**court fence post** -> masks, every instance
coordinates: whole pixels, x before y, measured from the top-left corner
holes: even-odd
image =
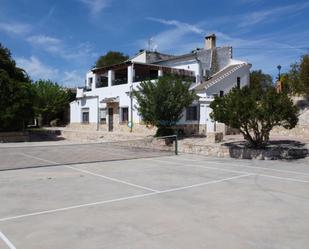
[[[179,136],[175,135],[175,155],[178,155],[178,137]]]

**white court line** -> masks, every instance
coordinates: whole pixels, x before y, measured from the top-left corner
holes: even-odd
[[[238,167],[254,168],[259,169],[266,170],[278,172],[285,173],[299,174],[302,175],[309,176],[309,173],[301,172],[286,170],[282,170],[269,168],[263,167],[253,166],[249,166],[237,164],[232,164],[227,161],[226,163],[230,163],[228,164],[229,166]],[[187,159],[183,159],[185,158],[178,159],[175,157],[174,159],[179,161],[180,160],[185,160],[189,162],[197,162],[201,163],[206,162],[211,162],[211,163],[224,165],[224,163],[213,161],[208,160],[206,159],[205,161],[197,160],[191,159],[193,160]]]
[[[77,171],[85,173],[91,175],[99,177],[112,181],[119,183],[120,183],[135,187],[153,192],[158,192],[158,190],[156,190],[143,186],[135,184],[118,179],[106,176],[99,174],[94,173],[89,171],[80,169],[70,166],[65,165],[62,167],[64,167]],[[55,164],[60,165],[62,164],[56,162],[33,156],[22,153],[19,153],[27,157],[32,158],[46,162]]]
[[[181,187],[165,190],[158,192],[161,193],[167,193],[177,191],[183,190],[191,188],[203,186],[212,184],[219,183],[231,180],[255,175],[250,173],[248,174],[240,175],[228,178],[227,178],[216,180],[211,181],[197,184],[192,185],[188,186]]]
[[[38,160],[45,162],[46,162],[59,165],[59,163],[52,161],[41,158],[34,156],[29,155],[24,153],[16,153],[22,155],[26,157]]]
[[[4,234],[0,231],[0,239],[2,239],[5,244],[11,249],[16,249],[16,248]]]
[[[0,219],[0,222],[8,221],[22,218],[41,215],[45,214],[49,214],[58,212],[70,210],[80,208],[93,206],[100,205],[117,202],[133,199],[143,198],[146,197],[150,196],[157,195],[174,192],[187,189],[198,187],[206,185],[214,184],[232,180],[246,177],[254,175],[255,174],[244,174],[246,175],[241,175],[224,179],[206,182],[193,185],[165,190],[157,192],[153,192],[144,194],[136,195],[114,199],[96,202],[78,205],[61,208],[32,213],[21,215],[14,216],[3,218]]]
[[[256,175],[264,177],[272,178],[281,180],[285,180],[290,181],[302,183],[309,183],[309,181],[303,180],[292,178],[280,177],[271,175],[259,174],[254,174]]]
[[[92,175],[103,178],[109,180],[125,184],[131,186],[136,187],[153,192],[158,192],[160,191],[150,188],[135,184],[125,181],[110,177],[95,173],[94,173],[90,171],[77,168],[70,166],[64,166],[73,170],[79,171],[87,174]]]
[[[253,174],[259,176],[272,178],[282,180],[297,182],[302,183],[309,183],[309,181],[299,179],[283,177],[276,176],[264,174],[254,173],[250,172],[238,171],[231,170],[219,168],[206,166],[200,165],[191,164],[179,165],[179,163],[170,161],[159,160],[157,159],[150,158],[146,160],[151,160],[155,162],[161,162],[169,164],[177,165],[179,167],[197,167],[202,168],[211,169],[228,172],[235,173],[249,174]],[[221,163],[216,163],[219,164],[224,165]],[[194,161],[197,162],[201,162],[199,161]],[[249,166],[248,166],[246,167],[251,167]],[[258,166],[257,168],[259,168]]]
[[[177,167],[192,167],[192,166],[196,167],[209,169],[214,170],[225,171],[223,172],[238,173],[248,174],[251,172],[240,171],[224,169],[213,167],[201,165],[189,164],[181,165],[177,162],[167,161],[158,159],[150,158],[146,160],[151,160],[157,162],[161,162],[174,165],[177,165]]]

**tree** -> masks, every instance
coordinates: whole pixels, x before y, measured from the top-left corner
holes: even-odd
[[[284,77],[281,77],[281,80],[288,93],[295,94],[303,94],[307,96],[309,96],[309,54],[305,54],[307,55],[302,56],[300,61],[296,63],[291,64],[290,69],[288,73],[284,74]]]
[[[273,85],[272,78],[270,75],[266,74],[265,74],[260,70],[255,70],[250,73],[250,87],[259,87],[266,88]]]
[[[300,80],[302,87],[302,93],[308,96],[309,96],[309,54],[307,54],[302,57],[300,65]]]
[[[129,57],[120,52],[114,51],[109,51],[104,55],[99,57],[97,61],[95,66],[98,68],[99,67],[103,67],[111,65],[120,63],[125,61],[129,59]]]
[[[238,128],[243,135],[244,139],[248,142],[250,147],[259,148],[266,146],[269,140],[270,131],[276,126],[282,126],[287,129],[291,129],[295,127],[298,121],[298,108],[294,106],[292,101],[285,93],[277,93],[273,87],[261,88],[263,87],[257,87],[253,88],[245,86],[241,89],[234,88],[229,93],[222,97],[216,97],[210,106],[213,110],[211,117],[215,120],[223,123],[233,128]]]
[[[19,130],[23,129],[26,123],[32,119],[34,114],[33,109],[33,103],[32,101],[35,97],[31,83],[30,79],[26,73],[23,69],[17,67],[15,62],[12,58],[9,50],[0,44],[0,131],[4,131]]]
[[[179,121],[182,116],[183,109],[188,106],[197,98],[195,93],[189,90],[191,83],[189,82],[185,82],[181,79],[175,76],[161,76],[156,82],[148,81],[142,82],[133,93],[138,103],[137,109],[146,124],[150,124],[158,127],[157,135],[159,136],[170,135],[174,133],[172,127]]]
[[[49,80],[40,80],[35,82],[34,87],[37,96],[35,106],[36,114],[42,118],[42,124],[49,125],[52,120],[57,118],[59,119],[61,118],[61,114],[68,106],[70,98],[70,93],[64,89],[59,86],[58,84],[53,82]]]

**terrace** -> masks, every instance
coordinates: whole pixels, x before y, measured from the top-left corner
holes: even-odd
[[[95,74],[95,88],[110,87],[126,84],[133,83],[150,80],[154,80],[165,74],[170,74],[177,75],[186,80],[195,82],[196,80],[194,71],[185,70],[159,66],[160,65],[150,64],[126,62],[123,63],[100,68],[96,68],[91,71]]]

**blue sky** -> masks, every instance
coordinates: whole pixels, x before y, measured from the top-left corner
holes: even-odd
[[[298,60],[301,55],[309,52],[309,1],[265,0],[232,0],[220,1],[196,0],[190,1],[168,0],[33,0],[0,0],[0,42],[11,50],[13,56],[19,66],[24,68],[34,80],[41,78],[54,80],[65,86],[72,86],[83,85],[85,74],[91,67],[99,56],[110,50],[120,51],[132,56],[139,50],[148,47],[148,42],[151,37],[152,47],[162,52],[176,54],[186,53],[197,47],[202,47],[205,34],[216,33],[219,46],[231,44],[234,48],[234,58],[243,59],[253,64],[253,69],[260,69],[274,76],[278,73],[276,67],[279,63],[284,71],[288,70],[290,64]]]

